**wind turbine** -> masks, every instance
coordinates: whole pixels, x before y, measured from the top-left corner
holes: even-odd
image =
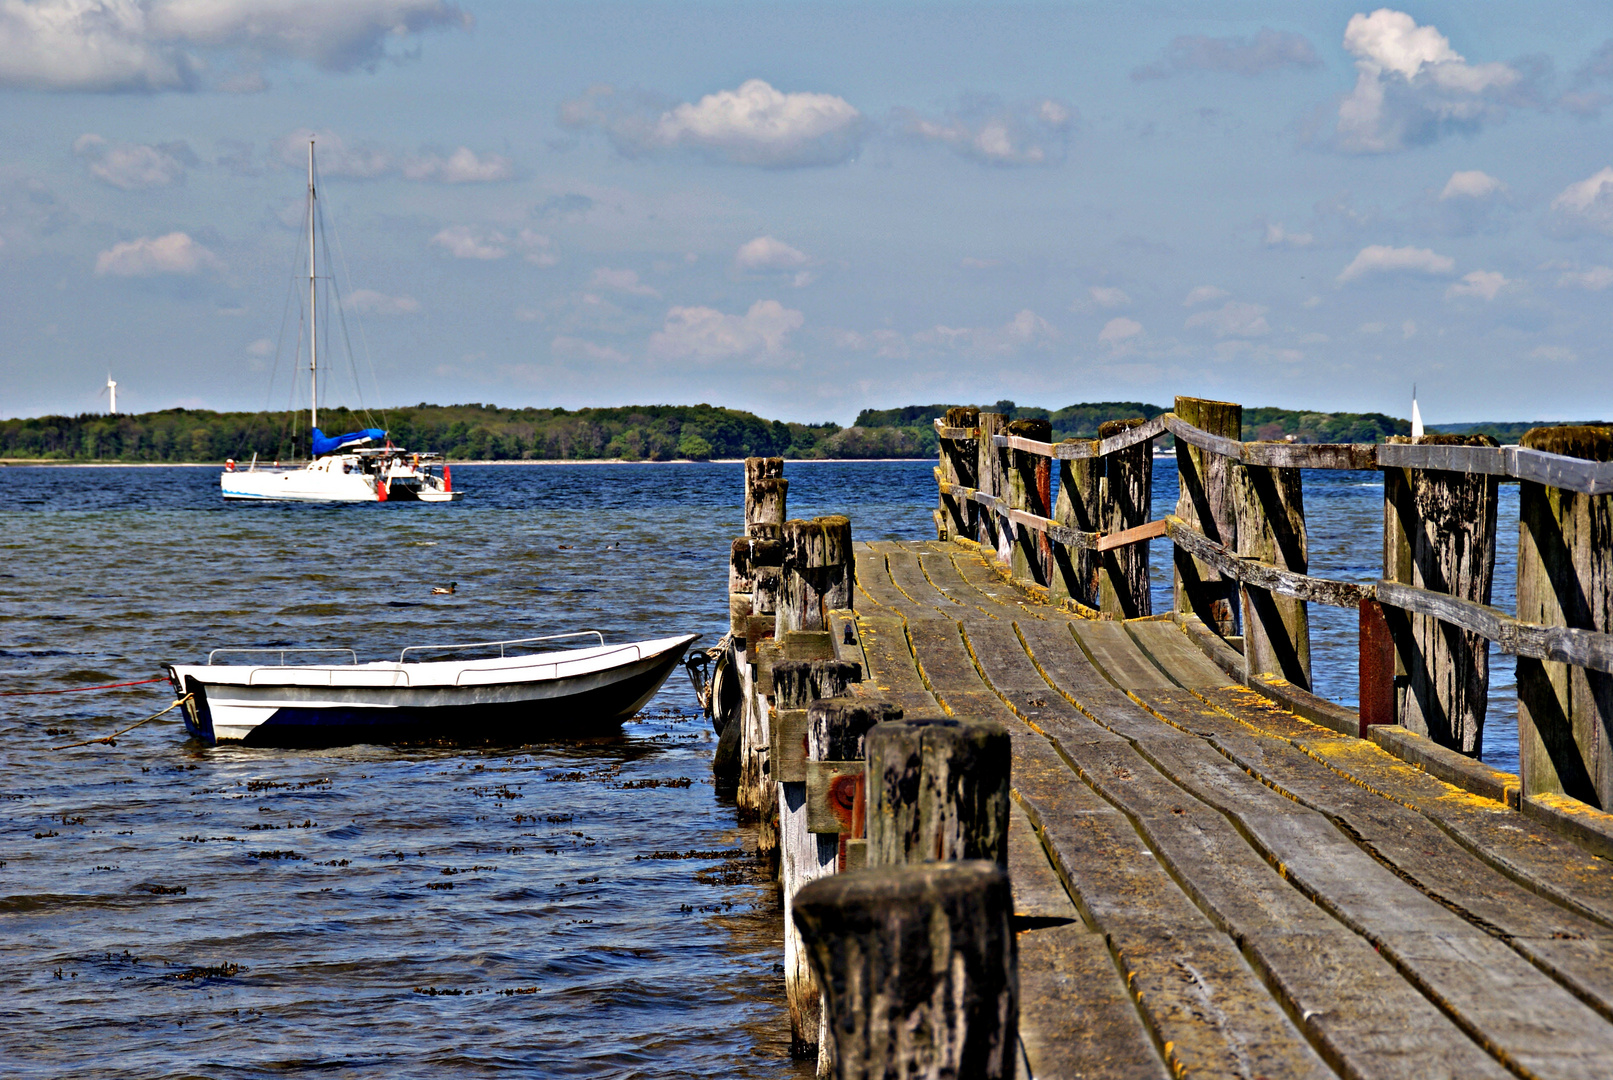
[[[102,389],[101,393],[109,393],[109,415],[117,416],[117,405],[116,396],[117,382],[113,380],[109,370],[107,381],[105,385]],[[99,392],[97,397],[101,396]]]

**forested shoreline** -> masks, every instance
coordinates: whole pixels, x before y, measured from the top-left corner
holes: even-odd
[[[328,435],[368,427],[384,427],[396,445],[440,452],[452,460],[657,461],[776,456],[797,459],[926,458],[938,453],[934,422],[950,406],[939,404],[861,411],[852,425],[789,423],[712,405],[567,409],[503,408],[488,404],[422,405],[367,411],[322,409],[320,426]],[[308,453],[307,413],[256,413],[173,409],[140,414],[55,416],[0,420],[0,460],[151,463],[220,462],[227,458],[290,461]],[[1324,413],[1261,407],[1244,409],[1244,438],[1313,442],[1375,442],[1409,431],[1409,421],[1377,413]],[[1055,440],[1094,437],[1105,420],[1157,416],[1165,408],[1142,402],[1080,403],[1052,410],[1001,401],[981,406],[1019,418],[1048,418]],[[1502,436],[1532,424],[1461,424],[1429,430],[1487,431]]]

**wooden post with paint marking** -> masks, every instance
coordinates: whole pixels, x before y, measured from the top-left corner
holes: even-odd
[[[1175,515],[1210,539],[1236,550],[1236,519],[1229,477],[1231,464],[1225,457],[1176,440],[1180,492]],[[1176,546],[1174,550],[1174,607],[1177,612],[1197,615],[1205,624],[1226,639],[1238,636],[1238,584]],[[1176,397],[1174,411],[1180,419],[1213,435],[1242,439],[1241,405],[1187,397]]]

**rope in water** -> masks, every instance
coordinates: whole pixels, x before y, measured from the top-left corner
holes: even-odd
[[[49,695],[135,686],[167,681],[168,676],[160,676],[155,678],[119,683],[51,690],[0,692],[0,696],[24,696]]]
[[[195,695],[188,694],[172,703],[164,709],[128,727],[107,736],[76,743],[50,748],[54,751],[86,746],[99,743],[110,745],[115,745],[115,739],[144,724],[162,716],[183,704]]]

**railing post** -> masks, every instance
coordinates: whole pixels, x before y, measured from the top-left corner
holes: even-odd
[[[977,488],[981,493],[995,497],[1004,497],[1006,492],[1006,477],[1002,458],[994,444],[994,436],[1003,433],[1008,417],[1000,413],[981,411],[978,416],[977,470]],[[976,540],[985,547],[1001,552],[1001,517],[982,505],[978,507]]]
[[[1008,452],[1008,500],[1012,508],[1043,517],[1051,517],[1050,492],[1050,459],[1027,451],[1014,449]],[[1014,576],[1044,585],[1048,583],[1051,552],[1045,533],[1014,523],[1010,568]],[[1047,419],[1023,419],[1012,421],[1006,428],[1008,435],[1044,442],[1050,441],[1051,425]]]
[[[1521,480],[1518,585],[1518,618],[1523,621],[1613,633],[1613,495],[1590,496]],[[1522,794],[1561,793],[1608,811],[1613,805],[1613,675],[1520,656],[1517,661],[1518,713]],[[1613,435],[1607,428],[1561,427],[1530,430],[1519,442],[1523,447],[1599,462],[1613,461]]]
[[[1096,457],[1058,460],[1059,477],[1058,492],[1051,517],[1062,525],[1086,533],[1101,532],[1101,483],[1102,461]],[[1052,547],[1052,566],[1049,584],[1050,596],[1055,600],[1068,597],[1089,608],[1098,606],[1101,557],[1095,550],[1054,543]],[[1096,446],[1089,440],[1066,439],[1062,445],[1081,443]]]
[[[1300,469],[1233,464],[1229,479],[1235,510],[1238,554],[1303,574],[1308,572],[1308,548]],[[1240,583],[1240,596],[1246,680],[1261,674],[1274,674],[1307,691],[1312,687],[1307,604],[1302,600],[1274,595],[1270,590]]]
[[[755,537],[764,536],[776,538],[778,529],[786,519],[786,508],[788,481],[783,476],[783,459],[754,457],[745,459],[745,522],[747,535]]]
[[[972,488],[977,488],[978,452],[976,440],[939,438],[939,477],[942,482]],[[975,538],[977,504],[953,495],[941,494],[939,504],[939,538],[944,540],[956,537]],[[949,428],[973,428],[978,424],[979,410],[973,407],[955,407],[947,410],[942,422]]]
[[[1176,440],[1180,488],[1176,515],[1212,540],[1236,550],[1236,522],[1229,482],[1230,464],[1225,457],[1197,448],[1180,439]],[[1176,547],[1174,553],[1174,607],[1177,612],[1198,615],[1205,624],[1227,639],[1238,635],[1238,584]],[[1241,405],[1187,397],[1176,397],[1174,411],[1181,420],[1210,433],[1241,441]]]
[[[1012,904],[1007,875],[994,863],[976,861],[867,869],[820,879],[803,888],[794,901],[795,916],[825,995],[834,1048],[832,1075],[845,1080],[892,1077],[1008,1080],[1016,1074],[1018,1003],[1017,950],[1011,920]]]
[[[1100,458],[1100,508],[1097,517],[1100,532],[1115,533],[1146,524],[1152,517],[1152,439]],[[1149,569],[1149,541],[1141,541],[1102,553],[1099,558],[1099,590],[1092,606],[1123,619],[1152,615]],[[1147,422],[1143,417],[1103,422],[1098,431],[1100,440],[1110,438]]]
[[[1384,605],[1375,600],[1364,599],[1359,602],[1358,708],[1359,736],[1366,739],[1370,725],[1396,724],[1395,677],[1395,656],[1394,643]]]
[[[1496,476],[1421,469],[1384,468],[1385,499],[1384,578],[1486,604],[1490,603],[1496,544],[1498,484]],[[1396,649],[1397,722],[1445,747],[1476,757],[1481,754],[1489,675],[1489,643],[1481,636],[1444,623],[1432,616],[1394,610],[1385,612]],[[1490,436],[1430,435],[1420,439],[1421,444],[1497,446]]]
[[[868,862],[869,866],[986,858],[1006,867],[1009,812],[1010,737],[1006,729],[992,720],[914,720],[878,724],[866,735]]]

